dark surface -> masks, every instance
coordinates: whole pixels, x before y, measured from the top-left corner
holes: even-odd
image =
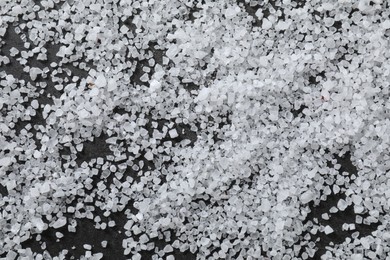
[[[91,244],[93,253],[101,252],[105,254],[103,259],[127,259],[123,254],[122,240],[127,237],[123,228],[127,220],[125,210],[133,210],[131,204],[121,212],[112,213],[107,219],[116,221],[116,226],[105,230],[96,230],[94,221],[86,218],[77,220],[77,229],[76,233],[68,232],[66,227],[58,229],[49,228],[41,234],[41,241],[36,241],[36,234],[22,244],[24,248],[31,247],[34,252],[44,252],[40,245],[45,241],[47,251],[54,256],[64,249],[69,250],[68,259],[77,259],[86,252],[82,244]],[[316,245],[318,251],[312,259],[320,259],[320,255],[326,252],[325,248],[330,242],[339,243],[344,241],[346,237],[350,237],[355,231],[341,231],[342,223],[354,223],[356,216],[352,207],[348,207],[345,211],[332,214],[330,220],[322,220],[321,215],[337,204],[338,200],[345,197],[341,190],[341,193],[328,195],[326,201],[322,201],[319,205],[309,204],[310,211],[304,223],[318,219],[320,224],[331,226],[335,232],[327,236],[322,233],[312,236],[311,241],[315,241],[320,238]],[[29,75],[23,71],[23,67],[16,59],[9,56],[9,49],[14,46],[20,50],[24,49],[20,36],[14,32],[14,26],[9,26],[1,47],[1,54],[10,57],[11,63],[0,68],[20,80],[30,81]],[[103,134],[89,142],[84,143],[84,149],[77,156],[76,162],[79,166],[85,161],[100,157],[104,158],[112,153],[104,140],[108,137]],[[35,140],[38,147],[40,142],[37,138],[35,126],[44,125],[45,121],[42,116],[42,111],[38,110],[37,115],[28,120],[21,120],[16,123],[15,131],[18,136],[28,123],[34,125],[31,138]],[[47,83],[47,87],[43,89],[41,94],[37,94],[37,99],[40,104],[48,104],[52,102],[51,96],[58,96],[62,93],[54,88],[55,83],[48,77],[38,79]],[[357,169],[351,162],[349,153],[342,157],[334,156],[341,165],[340,174],[346,173],[350,175],[357,175]],[[55,45],[48,45],[48,62],[40,62],[33,58],[29,59],[28,65],[44,68],[52,61],[59,62],[55,54],[59,47]],[[178,140],[188,138],[194,143],[196,139],[196,133],[191,131],[187,125],[177,125],[179,135]],[[376,230],[379,223],[369,225],[356,225],[356,230],[362,236],[367,235]],[[85,71],[66,63],[64,67],[69,69],[73,75],[84,78],[88,75]],[[175,259],[195,259],[196,255],[189,252],[183,252],[174,251]],[[143,67],[147,63],[139,61],[132,79],[141,85],[139,78]],[[150,52],[159,57],[157,61],[161,63],[162,51],[150,46]],[[161,249],[168,243],[161,239],[156,239],[152,241]],[[253,16],[258,7],[245,5],[247,12]],[[295,117],[301,115],[304,108],[302,105],[299,109],[292,111]],[[153,252],[143,252],[143,259],[151,259]],[[70,155],[69,149],[65,147],[60,151],[62,156]],[[7,195],[7,189],[0,184],[0,194]],[[189,82],[186,87],[192,90],[199,87]],[[56,232],[62,232],[65,236],[58,240],[55,235]],[[96,209],[94,215],[104,218],[103,213]],[[106,249],[101,246],[102,240],[108,240],[108,245]],[[261,22],[254,17],[254,26],[261,26]],[[190,20],[194,15],[199,9],[195,8],[191,11]],[[125,24],[131,26],[131,20],[125,20]],[[73,203],[78,200],[75,198],[68,203]],[[315,83],[315,79],[311,78],[311,83]],[[69,213],[67,218],[73,217]],[[302,239],[306,234],[302,234]]]

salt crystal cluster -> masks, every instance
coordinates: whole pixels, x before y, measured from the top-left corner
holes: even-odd
[[[152,251],[155,259],[174,259],[174,253],[189,251],[201,259],[306,259],[315,255],[317,240],[312,238],[317,234],[331,236],[340,231],[350,232],[343,242],[329,244],[322,259],[384,259],[390,256],[389,238],[390,178],[389,61],[390,11],[387,1],[247,1],[203,1],[103,0],[79,1],[49,0],[39,2],[20,0],[0,3],[0,34],[2,49],[0,60],[0,254],[7,259],[43,259],[44,255],[24,248],[24,242],[49,229],[77,231],[74,219],[94,219],[97,229],[114,229],[119,223],[101,219],[119,212],[126,216],[123,253],[132,259],[141,259],[144,250]],[[312,221],[308,219],[311,209],[332,194],[340,196],[335,205]],[[355,223],[345,222],[340,228],[321,224],[348,210],[356,214]],[[344,171],[336,160],[350,153],[356,173]],[[91,244],[83,244],[85,253],[80,259],[102,259],[102,252],[93,253]],[[361,235],[355,230],[361,225],[377,225],[371,234]],[[166,238],[165,247],[155,247],[151,240]],[[88,157],[88,151],[106,152],[99,157]],[[12,35],[20,38],[20,42],[5,42]],[[56,230],[56,238],[60,240],[67,234]],[[89,148],[90,144],[101,139],[105,143]],[[67,251],[59,253],[56,259],[64,259]],[[111,242],[103,240],[100,245],[105,249]]]

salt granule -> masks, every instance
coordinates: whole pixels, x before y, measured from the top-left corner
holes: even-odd
[[[53,223],[52,227],[56,229],[57,229],[64,226],[67,222],[66,218],[64,217],[62,217],[58,219]]]
[[[334,232],[334,231],[328,224],[324,229],[324,233],[327,235]]]
[[[7,167],[5,166],[9,166],[12,162],[11,157],[2,157],[4,158],[0,158],[0,166]]]
[[[105,87],[107,83],[105,76],[103,74],[99,74],[96,79],[95,82],[94,82],[97,87]]]
[[[103,5],[94,0],[87,6],[79,1],[67,1],[55,8],[53,0],[29,7],[11,1],[1,7],[0,36],[6,42],[8,31],[19,35],[21,41],[0,58],[0,63],[20,66],[30,77],[23,80],[10,69],[0,72],[1,82],[0,107],[4,113],[0,127],[3,150],[0,156],[0,174],[4,171],[2,185],[7,189],[5,222],[0,227],[4,235],[0,240],[0,255],[29,257],[29,250],[20,251],[20,243],[48,229],[65,226],[67,219],[59,212],[67,212],[67,217],[88,218],[96,221],[96,227],[103,230],[120,223],[101,219],[133,202],[137,213],[126,210],[124,253],[138,260],[148,246],[161,259],[174,248],[195,253],[200,258],[256,258],[262,254],[274,259],[311,258],[322,241],[306,235],[301,242],[300,234],[337,233],[331,226],[323,226],[331,215],[351,206],[356,214],[356,224],[366,225],[371,232],[368,236],[357,236],[360,225],[344,223],[343,230],[356,232],[339,244],[329,244],[322,258],[385,259],[388,255],[386,227],[390,223],[385,214],[389,198],[387,168],[389,135],[386,58],[388,54],[387,42],[390,26],[387,8],[382,0],[336,1],[330,3],[319,1],[304,5],[282,1],[276,5],[252,1],[199,3],[185,4],[174,1],[135,2],[129,5],[122,1],[119,8],[114,5]],[[339,198],[328,212],[309,220],[314,226],[309,228],[302,221],[316,202],[332,194]],[[84,158],[83,152],[96,145],[98,135],[108,150],[97,158]],[[154,249],[148,239],[170,237],[167,227],[180,238],[162,248]],[[342,173],[338,161],[347,151],[357,173]],[[102,254],[92,254],[90,246],[81,258],[100,259]],[[49,47],[53,42],[58,52],[53,63]],[[98,211],[91,212],[87,202],[104,211],[100,219]],[[70,202],[77,193],[81,201],[71,206],[62,202]],[[186,141],[175,140],[183,127]],[[38,60],[47,60],[51,68],[43,68]],[[298,241],[293,250],[286,247],[292,241]],[[69,223],[68,231],[75,232],[77,228]],[[212,252],[211,245],[221,248]],[[63,235],[54,230],[57,238]]]
[[[152,153],[149,151],[145,154],[145,159],[149,160],[149,161],[153,160],[153,156],[154,157]]]
[[[171,138],[175,138],[179,136],[176,130],[177,129],[173,129],[169,131],[169,134]]]

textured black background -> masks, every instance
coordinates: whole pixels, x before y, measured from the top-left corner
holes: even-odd
[[[94,215],[100,215],[102,219],[115,220],[117,226],[103,230],[95,229],[93,220],[85,219],[77,219],[77,231],[73,233],[68,233],[66,226],[57,230],[50,228],[41,234],[42,238],[38,243],[35,234],[21,245],[25,248],[32,248],[33,252],[42,252],[41,243],[46,242],[46,248],[53,257],[64,249],[69,250],[68,257],[77,259],[84,254],[83,243],[92,245],[92,253],[102,252],[105,259],[127,259],[123,254],[122,240],[126,238],[123,227],[127,220],[124,212],[112,213],[108,218],[104,218],[102,212],[96,210]],[[334,233],[327,236],[319,232],[316,236],[312,236],[311,241],[315,241],[320,237],[320,241],[316,242],[317,252],[313,259],[319,259],[319,256],[325,252],[325,248],[330,242],[341,243],[355,231],[342,231],[341,227],[343,223],[354,223],[356,217],[351,206],[344,211],[332,214],[330,220],[326,221],[321,218],[322,214],[328,212],[330,208],[337,205],[338,200],[346,196],[342,193],[329,195],[326,200],[317,205],[309,204],[311,212],[305,222],[311,221],[317,218],[320,224],[329,225],[334,229]],[[20,80],[31,81],[29,75],[23,71],[23,66],[13,57],[9,57],[9,51],[13,46],[20,50],[24,50],[22,38],[14,32],[17,24],[9,26],[1,45],[0,52],[10,58],[11,64],[1,66],[0,70],[13,75]],[[84,150],[78,154],[77,162],[80,166],[83,161],[88,161],[93,158],[104,157],[110,153],[103,135],[86,144]],[[49,78],[38,78],[38,81],[45,81],[48,85],[37,99],[40,104],[50,104],[52,96],[59,97],[62,92],[55,90],[53,81]],[[48,62],[42,62],[33,57],[28,60],[28,66],[43,68],[47,66],[52,62],[60,62],[59,58],[55,55],[60,46],[50,44],[46,46],[48,50]],[[28,121],[17,121],[15,128],[17,135],[29,123],[35,126],[46,124],[40,108],[37,114]],[[349,152],[343,157],[333,156],[341,165],[340,174],[346,172],[350,175],[357,174],[356,168],[352,165]],[[367,235],[376,230],[378,224],[368,225],[356,225],[356,231],[360,231],[360,236]],[[68,63],[62,66],[71,70],[72,74],[84,79],[89,73]],[[189,252],[182,253],[178,251],[172,252],[177,259],[195,259],[196,255]],[[132,78],[137,82],[141,74],[142,62],[140,62]],[[161,239],[154,239],[156,244],[161,249],[168,243]],[[187,132],[181,137],[194,140],[194,133]],[[143,252],[143,259],[151,259],[152,252]],[[158,58],[155,60],[161,60],[161,51],[151,49]],[[58,240],[54,234],[58,231],[62,232],[65,236]],[[254,14],[256,10],[249,6],[245,8],[250,15]],[[0,193],[7,196],[7,190],[0,184]],[[105,249],[100,245],[103,240],[108,240],[108,245]],[[30,131],[35,139],[37,131],[34,126]],[[295,116],[301,116],[302,109],[293,112]],[[259,25],[260,21],[254,20],[254,26]],[[122,113],[126,112],[119,108],[116,112]],[[70,153],[64,148],[63,155]],[[35,141],[39,148],[39,140]],[[76,200],[68,202],[73,204]],[[302,233],[302,239],[306,235]]]

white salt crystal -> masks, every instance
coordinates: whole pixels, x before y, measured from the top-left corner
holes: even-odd
[[[351,256],[351,260],[363,260],[364,259],[363,254],[352,254]]]
[[[385,29],[389,29],[390,27],[390,20],[385,20],[382,24],[382,28]]]
[[[281,231],[283,230],[285,225],[285,221],[279,218],[276,222],[275,225],[275,230],[277,231]]]
[[[64,226],[67,222],[67,221],[65,217],[62,217],[58,219],[53,223],[53,228],[57,229]]]
[[[95,81],[95,85],[98,87],[104,87],[108,84],[107,83],[105,76],[103,74],[99,74],[96,79]]]
[[[56,232],[55,234],[57,238],[61,238],[65,236],[60,232]]]
[[[173,247],[172,246],[168,244],[168,245],[165,246],[163,250],[164,252],[168,253],[173,252]]]
[[[82,108],[79,112],[78,110],[78,114],[80,118],[87,118],[91,115],[90,114],[87,110],[83,109]]]
[[[266,56],[262,56],[259,58],[259,62],[261,66],[266,67],[268,66],[268,58]]]
[[[323,3],[322,6],[323,10],[331,11],[334,7],[332,3]]]
[[[231,18],[235,17],[240,11],[240,8],[237,6],[233,7],[229,7],[225,10],[225,14],[226,18],[230,19]]]
[[[167,226],[171,223],[171,219],[168,217],[164,217],[166,218],[161,218],[159,221],[162,226]]]
[[[280,21],[276,24],[275,29],[278,30],[285,30],[289,28],[290,24],[289,22],[281,21]]]
[[[327,235],[331,233],[333,233],[333,229],[328,225],[324,228],[324,233]]]
[[[34,109],[37,109],[39,106],[39,104],[37,100],[32,100],[31,105]]]
[[[272,23],[269,19],[265,18],[262,20],[262,29],[267,30],[271,28],[272,27]]]
[[[320,216],[325,220],[329,220],[329,214],[325,213],[324,213]]]
[[[120,28],[120,32],[123,33],[123,34],[128,32],[129,30],[129,28],[125,25],[124,25]]]
[[[60,109],[57,109],[55,113],[56,117],[59,117],[63,115],[63,110],[59,108]]]
[[[153,152],[152,154],[149,150],[145,155],[145,159],[149,160],[150,161],[154,160],[153,159]]]
[[[365,237],[361,237],[363,238],[360,238],[360,242],[365,249],[370,249],[370,247],[371,243],[369,239]]]
[[[31,221],[31,222],[38,230],[43,231],[45,226],[45,223],[43,222],[41,218],[33,218]]]
[[[92,88],[89,93],[89,96],[94,97],[100,94],[98,93],[100,92],[98,88],[96,87],[94,88]]]
[[[34,67],[30,69],[29,73],[32,80],[33,81],[35,81],[36,80],[38,75],[42,73],[42,70],[38,68]]]
[[[16,181],[14,180],[10,180],[12,181],[8,181],[6,184],[6,187],[8,191],[9,191],[13,190],[16,186]]]
[[[34,158],[41,158],[41,152],[36,150],[35,150],[33,154]]]
[[[370,185],[371,185],[369,181],[364,181],[366,182],[363,182],[362,186],[362,190],[366,191],[367,190],[369,189]]]
[[[19,52],[19,50],[14,47],[12,47],[9,52],[10,52],[10,56],[12,56],[12,57],[18,54]]]
[[[337,207],[342,211],[343,211],[347,208],[348,204],[344,199],[340,199],[337,204]]]
[[[141,254],[137,253],[133,255],[131,259],[132,260],[141,260],[142,258]]]
[[[38,190],[39,189],[34,187],[30,189],[30,193],[32,197],[39,197],[40,195],[40,191]]]
[[[266,212],[270,211],[271,207],[271,205],[268,199],[262,199],[260,209],[265,212]]]
[[[107,241],[105,240],[101,242],[102,247],[105,248],[107,247]]]
[[[94,255],[93,253],[91,260],[98,260],[102,259],[104,255],[102,254],[104,253],[95,253]]]
[[[143,244],[147,243],[149,241],[149,237],[145,234],[142,234],[139,238],[140,243]]]
[[[23,9],[22,9],[21,5],[17,5],[13,7],[12,10],[12,14],[16,16],[17,16],[23,13]]]
[[[166,52],[166,56],[170,59],[172,59],[177,55],[179,51],[177,45],[171,45]]]
[[[260,21],[263,17],[263,13],[261,8],[259,8],[256,12],[255,14],[258,18]]]
[[[166,258],[166,260],[175,260],[175,257],[172,255],[168,255]]]
[[[175,138],[179,136],[176,129],[173,129],[169,131],[169,134],[171,138]]]
[[[150,81],[150,89],[151,91],[155,91],[159,89],[161,87],[161,83],[158,81],[153,79],[153,80]]]
[[[149,77],[147,73],[145,73],[140,77],[140,81],[145,82],[147,82],[149,79]]]
[[[202,237],[200,242],[202,242],[200,243],[204,246],[206,246],[210,243],[210,239],[206,237]]]
[[[198,96],[198,100],[201,101],[205,100],[208,96],[210,92],[210,89],[208,88],[204,88],[200,90]]]
[[[88,244],[84,244],[83,247],[83,248],[87,250],[91,250],[92,248],[92,246]]]
[[[47,182],[46,182],[42,184],[40,188],[40,192],[42,193],[46,193],[50,191],[50,184]]]
[[[5,258],[5,260],[14,260],[17,256],[18,254],[15,252],[11,250],[7,253],[7,254]]]
[[[112,91],[116,89],[117,89],[117,83],[115,79],[109,79],[108,81],[108,85],[107,83],[108,87],[107,89],[108,91]]]

